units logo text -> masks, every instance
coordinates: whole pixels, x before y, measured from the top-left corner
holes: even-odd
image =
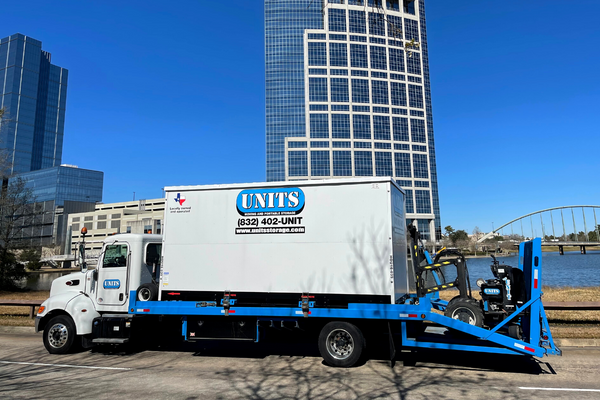
[[[243,190],[238,194],[236,203],[238,213],[243,216],[283,215],[295,215],[301,213],[304,207],[305,201],[305,197],[303,191],[299,188],[273,188],[271,189],[259,189]]]

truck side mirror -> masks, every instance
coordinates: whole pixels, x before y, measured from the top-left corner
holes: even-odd
[[[85,248],[83,244],[79,244],[78,257],[78,261],[80,268],[81,272],[85,273],[87,270],[87,264],[85,261]]]

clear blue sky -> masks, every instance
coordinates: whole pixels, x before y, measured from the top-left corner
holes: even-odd
[[[223,2],[195,1],[117,1],[3,2],[0,37],[19,32],[42,41],[54,64],[70,69],[63,162],[105,172],[104,203],[143,198],[160,198],[163,186],[260,181],[265,180],[264,39],[263,4],[262,0]],[[600,31],[597,20],[600,13],[599,0],[564,1],[536,0],[513,2],[483,0],[463,2],[427,0],[427,22],[442,225],[471,231],[476,225],[486,231],[523,214],[552,206],[600,203],[600,111]]]

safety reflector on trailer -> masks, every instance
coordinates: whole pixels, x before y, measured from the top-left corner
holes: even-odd
[[[538,269],[534,269],[534,289],[537,289],[538,287]]]
[[[137,309],[137,312],[150,312],[150,309]]]
[[[295,311],[295,314],[298,315],[303,315],[303,311]],[[309,310],[308,314],[310,315],[311,313]]]
[[[418,314],[399,314],[399,317],[402,318],[417,318],[418,316]]]
[[[518,343],[514,343],[514,346],[521,349],[534,353],[535,351],[534,349],[520,344]]]
[[[235,313],[235,310],[229,310],[229,314]],[[222,311],[220,312],[224,314],[225,312],[225,310],[220,310]]]

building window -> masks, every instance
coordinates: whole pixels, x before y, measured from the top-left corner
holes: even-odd
[[[350,43],[351,63],[352,68],[368,68],[367,49],[367,45],[358,44]]]
[[[374,69],[387,70],[387,61],[386,48],[379,46],[370,46],[371,53],[370,51],[371,68]]]
[[[420,54],[415,52],[412,52],[408,58],[407,56],[407,72],[411,74],[420,75],[421,75],[421,67]],[[413,77],[409,77],[409,81],[411,78]]]
[[[309,101],[314,102],[328,102],[327,83],[327,78],[317,78],[309,77]]]
[[[131,233],[132,229],[131,226],[127,226],[126,229],[126,233]]]
[[[391,152],[381,152],[375,151],[375,164],[376,176],[393,176]]]
[[[332,114],[332,138],[346,139],[350,139],[350,118],[349,114]]]
[[[99,220],[105,220],[107,219],[107,215],[98,215],[97,218]]]
[[[419,213],[431,213],[431,204],[430,199],[429,190],[415,190],[416,212]]]
[[[371,139],[371,131],[370,116],[368,115],[355,114],[353,117],[353,123],[354,139]]]
[[[330,168],[329,151],[311,151],[311,176],[330,176]]]
[[[303,141],[297,141],[299,142],[291,141],[289,142],[288,143],[288,148],[306,148],[307,146],[307,142]]]
[[[80,221],[80,217],[73,217],[72,222],[78,222]]]
[[[385,116],[375,115],[373,118],[373,135],[375,140],[387,140],[387,141],[391,140],[390,131],[390,125],[389,116]],[[391,160],[390,163],[391,166]]]
[[[79,232],[79,230],[80,224],[78,223],[74,223],[76,224],[72,224],[72,232]]]
[[[373,13],[369,12],[369,34],[374,35],[381,36],[385,36],[385,15],[378,13]]]
[[[112,220],[111,223],[111,229],[119,229],[120,227],[120,221],[118,220]]]
[[[329,11],[329,31],[336,32],[346,32],[346,13],[344,9],[340,9],[330,8]]]
[[[372,161],[372,151],[355,151],[354,155],[355,159],[355,176],[373,176]]]
[[[118,214],[113,214],[111,215],[111,219],[120,219],[121,215],[122,214],[116,213]]]
[[[107,223],[106,221],[101,221],[97,222],[97,229],[106,229]]]
[[[413,190],[411,189],[404,189],[405,191],[405,204],[406,212],[409,213],[414,213],[414,209]]]
[[[403,141],[408,142],[409,140],[408,119],[401,117],[392,117],[393,131],[393,135],[394,141]]]
[[[348,103],[349,101],[348,78],[331,78],[331,102],[343,102]]]
[[[333,176],[352,176],[352,172],[351,153],[350,151],[333,151]]]
[[[349,29],[351,33],[356,33],[365,34],[366,32],[365,11],[349,10]]]
[[[413,0],[403,0],[403,5],[404,13],[414,15],[416,14],[415,7],[415,1]]]
[[[412,176],[411,170],[410,155],[409,153],[394,153],[395,169],[397,178],[398,177],[411,178]]]
[[[405,72],[404,61],[404,52],[402,49],[390,48],[389,51],[389,62],[390,70],[392,71]]]
[[[93,216],[85,216],[84,219],[84,221],[93,221]]]
[[[402,18],[397,16],[389,15],[387,17],[388,37],[392,37],[398,39],[402,39]]]
[[[365,79],[352,79],[352,103],[370,103],[369,94],[369,81]]]
[[[415,42],[419,42],[419,38],[418,23],[417,21],[409,19],[404,19],[404,25],[405,29],[404,31],[405,35],[405,39],[408,41],[412,41],[414,39]]]
[[[93,229],[93,223],[91,222],[87,222],[83,224],[85,225],[84,226],[88,231]]]
[[[414,177],[422,179],[428,179],[429,176],[428,171],[427,154],[413,154],[413,161]]]
[[[288,160],[289,164],[288,169],[288,176],[308,176],[308,159],[306,151],[290,151],[288,154]]]
[[[423,108],[423,99],[422,86],[414,85],[410,85],[409,83],[408,87],[409,101],[409,106],[415,108]]]
[[[391,82],[391,99],[392,105],[406,107],[407,103],[406,94],[406,84],[397,82]]]
[[[411,128],[411,136],[412,142],[422,143],[426,143],[425,128],[424,120],[416,119],[412,119],[410,120]]]
[[[346,43],[330,43],[330,66],[335,67],[347,67],[348,63],[347,62],[347,47]]]
[[[327,66],[326,44],[325,42],[308,42],[308,52],[309,66]]]
[[[310,114],[310,138],[329,138],[329,131],[328,114]]]
[[[375,104],[389,104],[388,97],[388,82],[386,81],[372,80],[372,102]]]

